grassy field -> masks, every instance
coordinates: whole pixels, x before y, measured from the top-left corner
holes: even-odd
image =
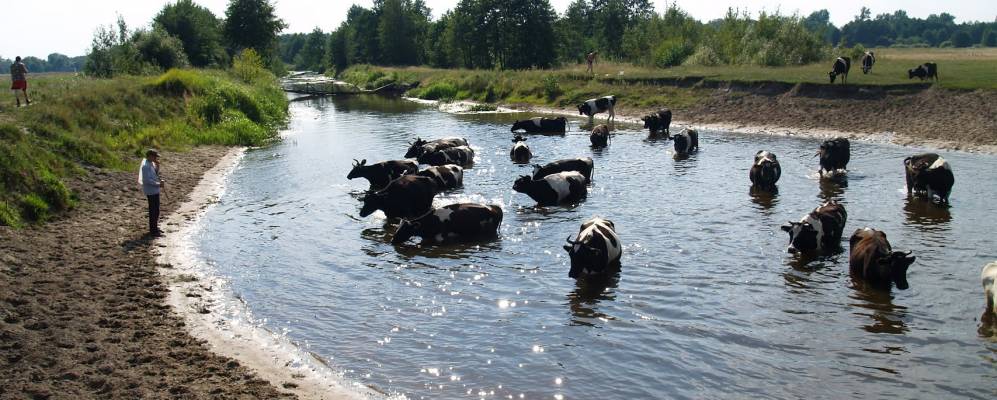
[[[28,89],[34,104],[16,109],[13,97],[0,102],[0,225],[18,226],[41,221],[73,207],[76,200],[63,181],[87,165],[115,169],[131,168],[145,148],[153,147],[170,150],[181,150],[197,144],[258,145],[274,139],[287,118],[287,100],[273,77],[245,80],[224,71],[173,70],[156,77],[121,77],[113,79],[92,79],[72,74],[31,75]]]
[[[353,66],[341,75],[344,80],[369,88],[393,82],[410,83],[419,82],[419,87],[411,92],[412,96],[429,99],[454,98],[486,102],[521,103],[557,106],[567,106],[596,95],[611,93],[626,95],[631,104],[641,107],[657,104],[669,104],[679,108],[696,104],[710,93],[705,90],[647,83],[656,79],[694,78],[713,81],[776,82],[830,84],[827,76],[831,62],[801,66],[781,67],[738,66],[682,66],[664,69],[613,63],[597,63],[594,76],[585,72],[585,65],[573,65],[551,70],[504,71],[435,69],[422,67],[395,68],[363,66]],[[997,48],[965,49],[874,49],[878,61],[868,76],[861,73],[858,60],[854,60],[848,83],[858,85],[888,85],[920,83],[918,79],[908,80],[907,70],[924,62],[936,62],[939,66],[939,87],[951,89],[997,89]]]

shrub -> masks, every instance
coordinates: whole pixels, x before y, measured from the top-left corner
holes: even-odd
[[[417,91],[416,96],[421,99],[432,100],[452,100],[456,98],[458,90],[454,85],[448,82],[436,82],[425,88]]]
[[[687,60],[686,63],[691,65],[714,66],[722,62],[712,47],[706,46],[699,46],[696,50]]]
[[[260,84],[275,80],[274,76],[265,66],[262,59],[258,53],[250,47],[242,51],[233,58],[232,74],[244,82],[250,84]]]
[[[543,94],[548,100],[552,100],[558,97],[562,93],[557,76],[550,74],[546,74],[542,79],[541,84],[543,88]]]
[[[694,49],[691,44],[681,39],[670,39],[662,42],[655,48],[653,56],[653,64],[657,67],[664,68],[681,65],[687,58],[693,54]]]

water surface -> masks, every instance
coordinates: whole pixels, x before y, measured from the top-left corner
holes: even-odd
[[[741,135],[701,130],[701,152],[685,160],[673,160],[670,142],[648,142],[636,126],[618,125],[610,148],[594,151],[575,120],[567,136],[528,136],[537,163],[582,155],[595,159],[595,178],[586,201],[570,206],[537,208],[527,196],[511,191],[513,180],[531,169],[509,161],[511,115],[451,115],[405,101],[366,96],[293,103],[293,121],[283,144],[249,152],[231,178],[222,202],[208,213],[198,240],[202,255],[269,328],[281,331],[365,384],[412,398],[630,399],[635,398],[994,398],[997,392],[997,342],[978,333],[983,302],[979,269],[997,257],[993,233],[993,201],[997,196],[997,157],[943,152],[953,166],[957,180],[949,209],[906,199],[902,159],[918,150],[854,141],[847,184],[831,184],[815,179],[817,139]],[[345,179],[354,158],[375,161],[400,158],[414,137],[466,136],[477,151],[476,164],[465,173],[463,189],[436,197],[438,205],[469,201],[500,204],[506,212],[498,239],[476,244],[444,247],[392,246],[382,213],[364,219],[357,216],[366,181]],[[848,276],[847,252],[801,261],[786,253],[788,237],[778,226],[808,212],[828,198],[844,203],[849,213],[845,236],[864,225],[884,230],[895,248],[913,250],[918,259],[909,272],[910,290],[885,293],[855,285]],[[586,218],[598,215],[612,219],[625,246],[620,278],[604,288],[583,286],[568,278],[568,259],[561,246]],[[784,170],[777,195],[751,192],[747,174],[755,151],[775,151]]]

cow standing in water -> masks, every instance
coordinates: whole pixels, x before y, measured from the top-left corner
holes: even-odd
[[[775,154],[764,150],[756,153],[753,164],[749,172],[749,178],[754,186],[765,188],[773,188],[781,175],[781,168]]]
[[[986,300],[986,306],[984,314],[992,318],[997,318],[997,282],[997,261],[985,265],[981,272],[981,280]]]
[[[868,74],[872,68],[875,63],[875,57],[873,52],[867,50],[864,54],[861,60],[862,64],[862,68],[863,74]]]
[[[595,99],[590,99],[578,106],[579,114],[588,116],[591,122],[595,114],[596,114],[608,111],[609,115],[607,118],[607,124],[611,121],[615,121],[615,112],[614,110],[616,102],[616,97],[611,95]]]
[[[524,164],[529,162],[532,157],[531,149],[524,143],[527,139],[518,134],[511,140],[514,144],[510,152],[510,157],[513,162],[519,164]]]
[[[948,198],[954,183],[954,176],[950,166],[947,161],[937,154],[933,153],[926,153],[908,157],[904,161],[908,196],[915,194],[923,194],[933,201],[936,195],[941,203],[948,203]]]
[[[580,200],[587,196],[587,180],[581,173],[574,171],[569,171],[548,175],[536,181],[529,176],[522,176],[514,182],[513,189],[517,192],[526,194],[542,206],[552,206],[562,203]]]
[[[862,280],[874,286],[888,289],[894,282],[899,290],[906,290],[909,286],[906,277],[907,268],[915,261],[916,257],[910,256],[910,252],[893,251],[885,233],[868,227],[854,231],[850,239],[850,253],[849,258],[850,274],[853,278]]]
[[[458,146],[445,148],[430,152],[426,152],[419,157],[418,162],[435,166],[450,164],[458,165],[464,167],[472,166],[475,153],[473,149],[467,146]]]
[[[417,218],[402,221],[392,240],[393,245],[403,243],[413,236],[419,236],[426,242],[470,241],[495,236],[503,218],[503,212],[499,206],[470,203],[462,203],[449,205],[434,209],[426,214]]]
[[[388,218],[411,218],[425,214],[431,209],[433,199],[438,191],[435,183],[432,178],[416,175],[404,175],[388,184],[383,190],[368,193],[362,200],[363,206],[360,212],[360,217],[365,217],[381,209]]]
[[[428,177],[432,179],[436,185],[436,189],[438,193],[448,190],[455,189],[462,186],[463,168],[457,165],[449,164],[440,166],[432,166],[416,173],[416,175]]]
[[[670,125],[672,118],[672,112],[668,108],[663,108],[657,112],[641,118],[644,123],[644,128],[649,129],[649,138],[657,138],[660,132],[663,132],[663,139],[670,139]]]
[[[815,156],[819,156],[819,162],[820,166],[819,173],[822,177],[833,177],[844,172],[850,159],[850,143],[847,138],[835,138],[821,143]]]
[[[570,236],[566,239],[567,244],[562,247],[569,253],[571,264],[568,277],[579,279],[587,278],[606,277],[611,273],[619,269],[622,252],[622,245],[616,232],[614,223],[607,219],[595,217],[582,224],[574,240]]]
[[[693,129],[686,128],[678,134],[671,137],[674,142],[675,157],[684,157],[689,155],[690,153],[698,151],[698,132]]]
[[[394,160],[381,162],[369,165],[366,164],[366,159],[359,161],[354,159],[353,167],[347,176],[348,179],[363,178],[368,179],[371,189],[380,189],[385,187],[393,180],[405,174],[413,174],[418,172],[418,166],[415,162],[408,160]]]
[[[404,156],[406,158],[419,158],[425,154],[435,152],[447,148],[462,146],[468,146],[467,139],[452,137],[450,138],[437,139],[432,141],[426,141],[420,138],[416,138],[416,140],[410,144],[410,146]]]
[[[590,140],[592,147],[598,148],[607,146],[610,138],[610,130],[608,126],[603,124],[600,124],[593,128],[590,134]]]
[[[832,66],[832,71],[829,72],[830,83],[834,83],[837,76],[842,74],[842,80],[841,78],[842,85],[846,83],[848,73],[850,69],[850,57],[838,57]]]
[[[532,177],[535,181],[542,179],[548,175],[569,171],[576,171],[582,174],[585,178],[587,183],[591,181],[594,169],[593,159],[586,157],[585,158],[567,159],[557,160],[549,163],[542,166],[534,165],[534,172]]]
[[[536,117],[531,119],[515,121],[511,128],[511,132],[515,132],[519,130],[523,130],[527,133],[563,133],[566,131],[567,121],[565,117],[549,118]]]
[[[790,243],[787,251],[791,253],[808,252],[820,252],[826,249],[835,249],[839,247],[847,217],[844,206],[833,201],[829,201],[805,216],[798,222],[790,222],[780,228],[790,234]]]

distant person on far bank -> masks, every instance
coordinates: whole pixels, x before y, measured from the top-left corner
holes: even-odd
[[[158,150],[150,149],[146,151],[146,156],[141,164],[138,181],[142,186],[143,191],[147,198],[148,202],[148,212],[149,234],[156,237],[162,236],[162,231],[158,228],[158,224],[160,212],[160,199],[161,191],[165,185],[164,181],[159,176],[160,167]]]
[[[14,64],[11,64],[10,71],[12,82],[11,90],[14,92],[17,108],[21,106],[20,96],[19,96],[17,91],[19,90],[23,93],[26,105],[30,105],[30,101],[27,92],[27,82],[26,78],[28,70],[24,63],[22,61],[20,56],[16,56]]]
[[[597,55],[597,51],[592,51],[586,55],[587,67],[587,68],[586,72],[590,73],[594,73],[593,65]]]

